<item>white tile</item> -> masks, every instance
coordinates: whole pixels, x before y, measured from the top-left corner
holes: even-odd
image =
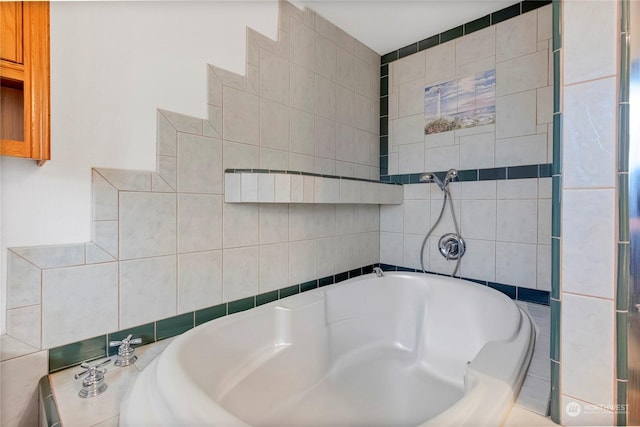
[[[551,5],[547,5],[537,9],[538,17],[538,40],[546,40],[552,38],[552,9]]]
[[[460,138],[460,169],[472,169],[491,168],[495,166],[494,160],[495,142],[495,133],[484,133]]]
[[[460,265],[460,274],[464,277],[473,278],[479,280],[496,281],[495,261],[496,257],[495,250],[496,243],[493,241],[479,240],[468,238],[464,234],[466,245],[466,251],[462,258]]]
[[[423,172],[425,167],[424,162],[425,151],[423,142],[417,142],[419,143],[400,145],[399,152],[398,171],[400,174],[415,173]]]
[[[260,99],[260,146],[267,147],[283,150],[289,150],[290,130],[290,108],[277,102],[270,101],[265,99]]]
[[[552,123],[553,107],[553,86],[546,86],[541,88],[537,89],[537,124],[548,123]]]
[[[501,139],[497,139],[495,143],[495,162],[496,166],[512,166],[536,164],[546,163],[547,157],[547,133]]]
[[[424,136],[424,142],[425,148],[444,147],[442,146],[452,145],[456,143],[455,138],[455,132],[450,131],[446,132],[441,132],[428,134]]]
[[[430,227],[430,200],[406,200],[403,205],[403,233],[426,234]]]
[[[507,61],[501,62],[496,65],[496,83],[495,92],[496,96],[501,96],[516,93],[526,90],[544,87],[548,85],[548,52],[545,50],[514,58]]]
[[[8,268],[7,277],[7,308],[13,308],[37,304],[41,303],[41,270],[20,256],[9,250],[7,253],[7,264]]]
[[[537,47],[537,14],[534,12],[520,15],[497,24],[496,35],[496,61],[499,62],[531,53],[536,51]]]
[[[147,258],[120,262],[120,290],[119,294],[120,322],[117,328],[109,328],[105,332],[132,327],[171,316],[176,314],[177,275],[176,256],[171,256]]]
[[[241,173],[241,198],[242,202],[258,202],[258,173]]]
[[[286,242],[288,238],[289,210],[288,205],[268,205],[264,204],[259,206],[259,218],[260,244],[266,244]]]
[[[551,240],[551,219],[552,205],[550,199],[539,199],[538,202],[538,244],[550,244]]]
[[[313,205],[307,204],[291,204],[289,207],[289,241],[310,239],[314,237],[315,210]]]
[[[426,74],[425,79],[428,84],[439,80],[446,79],[453,80],[452,76],[455,76],[455,41],[449,41],[451,42],[444,43],[426,50],[425,58],[426,60]]]
[[[461,215],[459,219],[462,234],[465,238],[489,240],[496,240],[496,202],[493,200],[461,200]]]
[[[335,264],[336,242],[335,236],[330,238],[314,239],[315,277],[326,277],[335,273]]]
[[[540,290],[551,291],[551,245],[539,244],[537,247],[537,279],[536,288]]]
[[[289,266],[288,253],[289,252],[288,243],[281,243],[277,244],[260,246],[259,277],[259,292],[261,293],[285,287],[288,285],[288,270]]]
[[[380,231],[395,232],[403,232],[404,210],[404,205],[380,205]]]
[[[298,153],[313,155],[315,151],[314,144],[315,139],[314,120],[314,115],[292,108],[290,112],[291,118],[291,151]]]
[[[291,201],[291,175],[285,174],[274,174],[274,185],[275,189],[274,200],[277,203],[287,203]]]
[[[223,206],[223,247],[226,248],[251,245],[257,245],[259,241],[259,214],[258,205],[250,204],[229,204],[225,203]]]
[[[227,141],[224,141],[223,146],[223,169],[247,169],[254,168],[259,162],[259,154],[258,147],[246,144]]]
[[[394,85],[398,85],[417,79],[424,79],[425,73],[425,50],[417,53],[407,56],[391,63],[390,66],[393,67],[393,80],[391,83]]]
[[[352,89],[348,89],[340,85],[336,85],[336,119],[338,122],[352,126],[354,122],[355,94]]]
[[[291,62],[290,73],[290,82],[291,86],[290,90],[291,106],[297,109],[312,113],[314,112],[315,98],[314,73]]]
[[[538,226],[537,215],[537,200],[497,200],[497,230],[496,237],[498,241],[507,242],[528,243],[537,244],[537,230]]]
[[[117,189],[127,191],[151,191],[151,174],[147,172],[131,171],[127,170],[99,168],[95,170]]]
[[[398,112],[397,110],[398,117],[404,117],[419,114],[424,114],[425,83],[423,76],[419,79],[407,82],[399,85],[396,92],[398,97]]]
[[[500,283],[507,284],[520,287],[535,288],[536,284],[536,269],[537,271],[536,259],[537,245],[518,243],[496,242],[496,281]]]
[[[259,97],[225,86],[223,89],[223,106],[224,110],[223,119],[223,136],[225,140],[245,143],[254,145],[258,145],[259,141]]]
[[[336,84],[330,80],[316,74],[315,83],[315,114],[329,119],[334,120],[336,113]]]
[[[424,142],[424,114],[416,114],[418,115],[404,117],[393,121],[393,126],[390,134],[392,143],[395,145],[408,144],[420,142]]]
[[[315,238],[330,237],[336,235],[336,214],[335,205],[331,204],[319,204],[314,206],[314,218],[313,237]]]
[[[334,40],[332,41],[325,37],[319,34],[316,34],[315,39],[315,72],[320,75],[330,80],[335,81],[337,72],[337,47]]]
[[[313,279],[317,279],[314,268],[314,240],[302,240],[289,243],[289,283],[290,285],[302,283]]]
[[[13,247],[12,251],[29,262],[43,269],[81,265],[85,263],[85,249],[83,244],[63,244],[61,245],[53,245],[22,247]]]
[[[178,255],[178,291],[177,310],[178,314],[188,312],[222,303],[222,250],[199,252]]]
[[[8,360],[18,358],[30,354],[37,352],[39,348],[36,348],[25,343],[6,334],[2,334],[0,337],[0,361],[2,362]]]
[[[117,220],[118,214],[118,190],[108,182],[94,169],[92,172],[92,220]]]
[[[425,163],[424,170],[431,171],[444,171],[453,168],[457,169],[460,168],[459,162],[460,154],[460,145],[455,145],[453,146],[430,148],[425,150]]]
[[[380,232],[380,262],[393,265],[401,265],[403,261],[403,233]]]
[[[418,234],[405,234],[403,236],[403,261],[400,265],[404,267],[411,268],[421,269],[420,256],[422,243],[424,239],[424,235]],[[425,250],[423,254],[423,258],[425,270],[429,270],[429,261],[428,252]]]
[[[572,2],[563,9],[563,52],[564,84],[566,85],[582,81],[592,80],[606,76],[615,76],[617,64],[616,56],[617,48],[616,44],[619,27],[617,18],[618,10],[616,4],[608,2]],[[589,28],[588,33],[583,30]]]
[[[176,146],[177,132],[176,130],[162,112],[158,111],[156,116],[157,118],[157,154],[159,155],[176,156]],[[222,105],[210,97],[210,98],[207,103],[218,105]],[[209,91],[213,90],[210,86]],[[221,101],[221,92],[220,93],[220,103]],[[219,90],[221,91],[221,85]]]
[[[537,112],[536,101],[536,90],[530,90],[524,92],[498,97],[496,99],[496,138],[506,138],[534,134],[536,131],[536,116]]]
[[[38,413],[39,409],[37,388],[40,378],[48,373],[48,351],[44,351],[6,361],[0,362],[0,376],[2,380],[1,386],[2,398],[0,402],[0,424],[4,426],[38,426]]]
[[[258,201],[264,203],[275,202],[275,176],[272,174],[267,174],[263,173],[258,175]]]
[[[35,348],[39,349],[41,345],[41,305],[35,305],[31,306],[6,310],[6,333],[12,337],[17,339]]]
[[[563,291],[608,298],[613,298],[614,294],[615,260],[616,224],[615,206],[617,205],[614,189],[600,190],[583,190],[563,191],[562,198],[563,219],[562,224],[562,235],[563,239],[562,252],[562,275]]]
[[[42,348],[50,348],[106,333],[118,329],[118,263],[105,263],[92,265],[46,270],[43,274],[42,331]],[[100,300],[100,304],[94,303]]]
[[[315,201],[315,178],[312,176],[303,176],[303,199],[305,203],[310,203]]]
[[[340,203],[360,203],[360,183],[357,181],[345,179],[340,179]]]
[[[430,200],[430,190],[429,186],[421,183],[422,184],[413,184],[403,185],[404,195],[404,200]]]
[[[314,182],[314,199],[315,203],[335,203],[339,202],[340,192],[340,180],[332,178],[315,177]]]
[[[335,258],[336,266],[335,268],[337,272],[342,272],[351,270],[358,267],[355,263],[355,236],[351,234],[350,235],[338,236],[336,238],[336,251]]]
[[[158,193],[120,192],[119,231],[120,259],[126,259],[149,256],[154,256],[175,253],[176,247],[176,194]]]
[[[291,175],[291,203],[298,203],[303,201],[304,193],[303,195],[304,189],[304,181],[303,176],[299,175]]]
[[[389,175],[399,174],[399,153],[397,152],[390,152],[388,156],[388,171]]]
[[[336,155],[336,124],[334,120],[330,120],[322,117],[316,116],[315,119],[315,155],[326,158],[335,159]]]
[[[469,181],[459,183],[460,189],[460,195],[454,194],[454,197],[459,197],[463,199],[470,199],[483,200],[481,199],[495,200],[497,196],[497,181]]]
[[[355,177],[355,164],[350,162],[344,162],[336,160],[335,165],[336,163],[336,176],[347,177]],[[359,195],[355,194],[355,201],[351,201],[348,203],[359,202]],[[344,190],[343,187],[343,183],[341,183],[341,202],[344,202],[344,199],[342,198],[342,194]]]
[[[613,301],[563,293],[562,298],[561,328],[562,344],[562,361],[561,365],[562,387],[562,393],[590,402],[602,405],[610,405],[614,403],[615,374],[614,307]]]
[[[241,174],[227,173],[225,175],[225,202],[240,202],[242,193],[241,192]]]
[[[247,246],[247,247],[228,249],[223,249],[223,302],[232,301],[258,294],[259,288],[258,282],[259,266],[259,246]]]
[[[313,70],[315,66],[315,35],[312,29],[295,19],[290,19],[290,32],[291,36],[290,43],[290,53],[291,61],[309,70]]]
[[[337,47],[337,83],[344,87],[353,91],[354,87],[354,76],[355,58],[353,54],[339,46]]]
[[[118,235],[119,221],[96,221],[92,223],[92,241],[102,249],[115,258],[118,258],[118,246],[119,240]]]
[[[354,205],[348,204],[337,204],[336,207],[336,234],[338,235],[349,234],[353,232],[354,226],[355,214]]]
[[[260,53],[260,96],[283,104],[289,104],[290,77],[289,73],[290,69],[288,60],[282,58],[275,54],[261,48]]]
[[[589,82],[567,87],[564,91],[563,148],[563,182],[566,187],[614,187],[616,180],[616,149],[617,145],[616,132],[616,117],[618,108],[616,104],[616,77]]]
[[[460,129],[453,131],[455,138],[486,133],[495,133],[495,124],[487,124],[489,125],[484,125],[466,128]]]
[[[336,159],[341,160],[347,162],[354,162],[354,128],[351,126],[342,124],[338,124],[336,132]]]
[[[370,126],[371,114],[371,103],[370,99],[360,94],[356,93],[354,97],[354,126],[359,129],[369,131]]]
[[[490,27],[477,31],[455,40],[456,52],[456,56],[455,57],[457,66],[477,61],[481,59],[494,56],[496,47],[496,37],[495,26],[490,26]]]
[[[218,195],[188,194],[178,194],[178,252],[182,253],[194,251],[218,249],[222,248],[222,196]]]
[[[326,175],[331,175],[336,176],[336,162],[334,159],[330,159],[316,156],[314,159],[314,168],[313,172],[317,174]]]
[[[502,180],[496,181],[497,185],[497,199],[536,199],[538,192],[538,178],[529,178],[527,179],[520,179]]]

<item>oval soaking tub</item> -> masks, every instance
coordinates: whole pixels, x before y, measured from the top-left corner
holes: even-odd
[[[490,288],[473,283],[441,276],[413,273],[387,273],[382,277],[371,274],[290,297],[204,324],[180,336],[157,358],[141,372],[121,403],[120,426],[154,425],[181,426],[460,426],[500,425],[507,414],[523,380],[532,353],[534,334],[529,318],[506,296]]]

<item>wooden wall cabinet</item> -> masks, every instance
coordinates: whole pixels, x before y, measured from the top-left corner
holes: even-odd
[[[50,58],[49,35],[49,2],[8,2],[0,1],[0,154],[4,155],[35,159],[40,165],[50,158]]]

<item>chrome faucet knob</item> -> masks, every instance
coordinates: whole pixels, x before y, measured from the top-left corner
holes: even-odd
[[[129,334],[127,337],[119,341],[110,341],[109,346],[112,347],[118,346],[118,353],[116,361],[114,363],[115,366],[121,367],[128,366],[132,364],[137,360],[137,356],[134,355],[135,349],[131,346],[134,344],[141,344],[143,339],[139,338],[132,339],[132,334]]]
[[[112,359],[108,359],[96,365],[90,365],[82,362],[81,367],[85,369],[85,370],[73,376],[76,380],[86,375],[87,376],[83,379],[82,388],[78,394],[82,398],[87,398],[94,397],[102,393],[107,389],[107,385],[104,381],[104,375],[107,371],[106,369],[102,370],[100,368],[110,363]]]

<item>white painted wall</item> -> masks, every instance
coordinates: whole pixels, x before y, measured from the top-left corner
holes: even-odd
[[[156,108],[161,108],[199,117],[206,117],[206,63],[212,63],[238,73],[244,72],[246,26],[273,38],[277,35],[277,2],[270,0],[254,1],[172,2],[51,2],[51,160],[39,169],[34,162],[21,159],[1,158],[0,201],[2,272],[6,272],[6,247],[83,242],[90,239],[90,201],[91,167],[102,167],[137,169],[155,169]],[[4,331],[6,274],[2,274],[0,296],[0,329]]]

